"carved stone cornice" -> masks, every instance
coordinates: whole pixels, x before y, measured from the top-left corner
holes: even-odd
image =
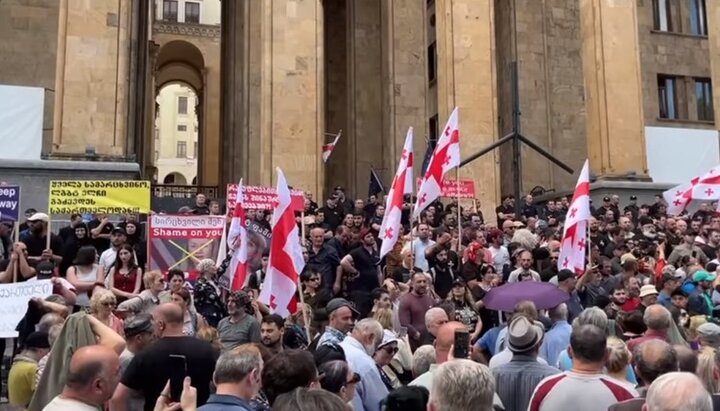
[[[221,34],[221,29],[219,25],[212,25],[189,23],[172,22],[162,21],[155,21],[153,24],[153,33],[159,33],[181,35],[195,37],[199,37],[220,38]]]

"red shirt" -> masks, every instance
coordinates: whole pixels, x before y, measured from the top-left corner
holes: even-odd
[[[621,306],[621,309],[626,312],[630,312],[636,310],[639,306],[641,301],[639,297],[629,297],[631,298],[627,299],[626,303]]]
[[[627,347],[631,353],[635,351],[633,350],[643,343],[647,341],[655,339],[668,342],[667,331],[647,330],[643,336],[632,339],[627,342]]]

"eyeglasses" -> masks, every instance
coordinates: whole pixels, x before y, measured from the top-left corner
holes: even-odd
[[[399,349],[398,347],[394,347],[386,346],[381,349],[385,351],[388,353],[393,355],[397,353]]]
[[[361,378],[359,374],[355,373],[353,373],[353,376],[350,380],[346,381],[346,385],[356,384],[360,382],[361,380]]]
[[[312,278],[310,278],[309,281],[313,282],[320,281],[320,278],[314,277]]]

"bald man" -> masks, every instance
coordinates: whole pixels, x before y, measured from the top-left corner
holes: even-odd
[[[116,352],[110,348],[100,345],[93,345],[80,348],[72,356],[65,385],[62,392],[43,408],[44,411],[95,411],[111,398],[119,380],[119,358]]]
[[[206,402],[209,396],[209,388],[214,370],[215,356],[212,346],[206,341],[183,335],[183,311],[179,306],[173,303],[168,303],[157,306],[152,313],[155,335],[160,338],[152,345],[137,354],[129,364],[113,397],[112,402],[113,409],[117,411],[127,411],[127,398],[132,394],[142,394],[145,399],[144,410],[149,411],[153,410],[155,404],[165,385],[170,378],[173,369],[169,356],[184,356],[187,371],[186,375],[191,377],[192,385],[197,388],[197,405],[201,406]]]
[[[430,390],[432,390],[434,376],[438,366],[452,359],[450,354],[454,344],[455,331],[461,330],[468,331],[467,327],[462,323],[456,321],[452,321],[444,324],[438,329],[434,345],[435,349],[436,364],[431,364],[429,370],[412,381],[409,385],[422,386]],[[503,410],[501,400],[495,393],[493,404]],[[472,346],[468,345],[468,352],[471,352]]]

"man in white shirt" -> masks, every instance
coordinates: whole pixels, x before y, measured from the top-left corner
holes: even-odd
[[[420,223],[417,228],[417,238],[412,240],[412,250],[415,257],[415,266],[421,269],[425,272],[429,271],[429,264],[427,260],[425,252],[431,246],[436,243],[430,239],[430,229],[428,225],[424,223]],[[404,248],[410,248],[407,244]]]
[[[125,231],[121,228],[115,228],[112,232],[110,237],[111,247],[104,251],[102,253],[100,257],[99,262],[104,268],[106,273],[108,273],[109,269],[114,266],[117,256],[117,252],[121,245],[127,241],[127,236]]]
[[[509,252],[503,244],[503,233],[498,229],[492,229],[488,234],[488,242],[490,245],[489,249],[493,260],[493,265],[497,273],[503,273],[504,266],[511,264]]]
[[[352,332],[340,344],[345,354],[347,362],[353,371],[361,376],[352,401],[353,410],[380,411],[382,401],[388,396],[388,391],[383,381],[378,368],[372,356],[383,338],[383,330],[381,324],[373,319],[366,318],[357,323]]]

